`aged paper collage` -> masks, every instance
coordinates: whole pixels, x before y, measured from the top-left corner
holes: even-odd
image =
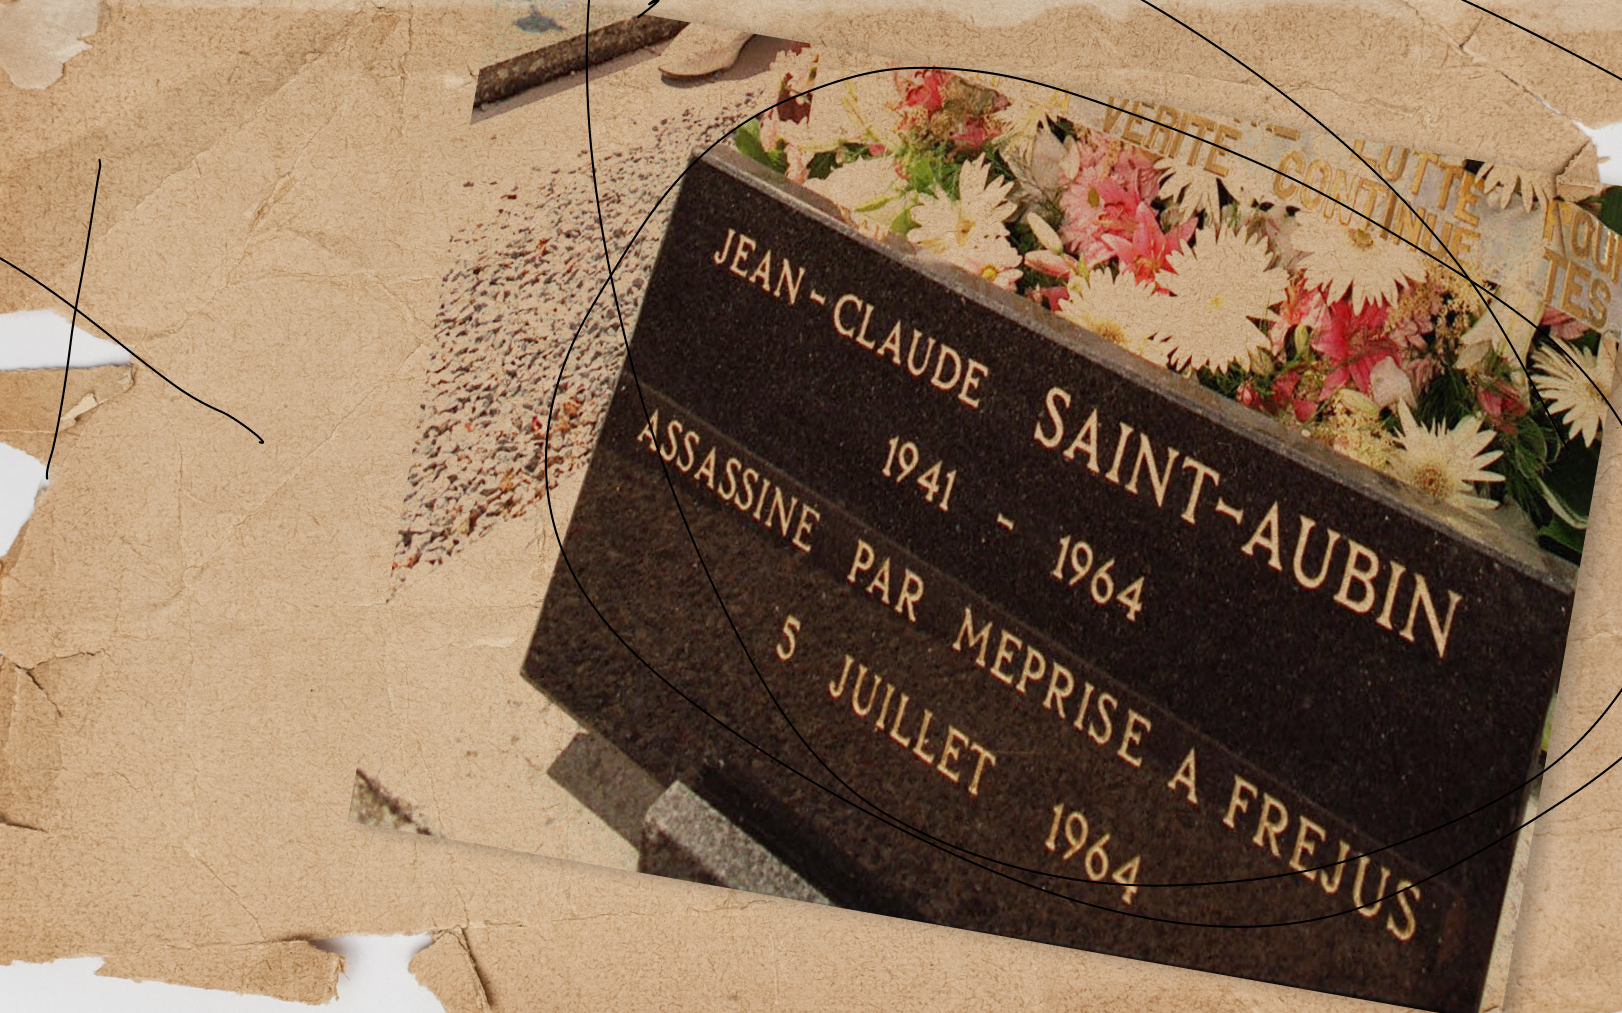
[[[0,439],[41,458],[56,438],[50,485],[0,564],[0,862],[6,908],[0,960],[102,954],[106,973],[320,1001],[332,993],[337,959],[304,942],[343,933],[435,932],[412,969],[450,1008],[781,1008],[1348,1009],[1375,1003],[635,874],[635,849],[545,775],[579,728],[519,676],[558,555],[541,489],[494,469],[477,502],[507,505],[499,519],[416,495],[433,377],[481,354],[443,344],[444,312],[490,315],[475,284],[461,306],[447,289],[529,228],[550,229],[573,261],[601,255],[554,212],[579,196],[589,94],[577,77],[475,113],[477,71],[509,55],[490,6],[106,4],[59,79],[42,87],[0,82],[0,255],[70,299],[83,273],[82,310],[149,363],[73,371],[65,396],[72,427],[52,431],[59,371],[0,373]],[[593,68],[589,117],[611,234],[639,222],[659,181],[623,155],[656,137],[678,152],[707,137],[692,108],[744,116],[788,38],[893,59],[970,67],[1302,129],[1313,125],[1254,75],[1276,82],[1342,135],[1544,173],[1571,200],[1598,190],[1594,150],[1577,126],[1622,118],[1622,83],[1464,3],[1188,4],[1170,9],[1255,68],[1251,73],[1154,9],[1141,6],[758,4],[663,0],[658,15],[759,33],[731,73],[673,88],[645,50]],[[1615,905],[1620,787],[1605,775],[1537,822],[1503,1008],[1606,1013],[1622,1007]],[[1619,688],[1622,483],[1609,445],[1602,451],[1549,753],[1588,736],[1544,781],[1543,806],[1585,786],[1622,752],[1613,716],[1594,725]],[[1622,36],[1581,4],[1500,11],[1605,67],[1622,68]],[[0,312],[69,308],[12,268],[2,268]],[[551,487],[552,509],[566,517],[581,477],[571,464]],[[457,435],[438,452],[467,467],[482,444]],[[618,366],[587,361],[580,402]],[[375,822],[419,831],[397,834],[350,821],[358,797]],[[549,385],[544,360],[514,385]],[[592,10],[592,22],[630,16],[637,8]],[[89,256],[84,231],[101,162]]]

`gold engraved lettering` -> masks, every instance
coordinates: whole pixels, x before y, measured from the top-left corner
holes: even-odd
[[[1168,448],[1164,472],[1156,470],[1153,449],[1147,435],[1140,433],[1140,441],[1139,450],[1127,483],[1123,488],[1128,492],[1137,494],[1137,485],[1140,472],[1146,463],[1150,484],[1155,494],[1156,506],[1163,506],[1165,494],[1173,473],[1173,466],[1180,452],[1174,448]]]
[[[1087,728],[1087,735],[1097,744],[1102,745],[1108,742],[1113,734],[1112,716],[1118,703],[1117,698],[1108,693],[1100,692],[1095,712],[1102,723],[1101,727],[1095,728],[1090,721]]]
[[[1351,849],[1348,843],[1341,841],[1339,847],[1339,853],[1334,865],[1330,868],[1318,870],[1317,874],[1320,885],[1326,894],[1333,895],[1337,892],[1343,876]]]
[[[875,726],[875,730],[882,731],[885,729],[887,714],[895,692],[895,683],[887,684],[885,694]]]
[[[952,644],[952,650],[961,652],[966,638],[969,648],[978,647],[976,664],[983,669],[986,665],[986,653],[989,642],[992,624],[989,620],[976,632],[973,623],[972,610],[965,605],[963,622],[957,635]]]
[[[738,277],[748,279],[746,274],[740,267],[756,246],[756,240],[740,233],[738,240],[736,251],[729,266],[729,270]]]
[[[1380,570],[1380,560],[1373,551],[1352,539],[1347,538],[1348,552],[1339,589],[1334,597],[1335,602],[1356,613],[1363,614],[1371,610],[1377,598],[1374,581]],[[1349,593],[1354,580],[1360,585],[1359,597],[1354,602]]]
[[[854,659],[846,653],[840,678],[836,685],[831,679],[828,687],[831,698],[837,699],[842,696],[846,686]]]
[[[725,263],[732,246],[736,233],[734,229],[730,228],[727,231],[727,236],[722,249],[712,254],[712,259],[713,263],[719,266]]]
[[[857,681],[852,689],[851,698],[852,711],[856,716],[865,718],[871,712],[876,701],[878,687],[883,680],[874,672],[872,686],[865,704],[859,703],[858,700],[863,682],[869,673],[865,665],[859,663],[858,668]]]
[[[1415,587],[1405,627],[1399,635],[1410,642],[1414,641],[1413,631],[1418,610],[1423,607],[1432,635],[1434,645],[1439,659],[1443,658],[1457,606],[1462,600],[1462,596],[1448,589],[1449,604],[1445,621],[1439,619],[1436,606],[1424,577],[1415,573]]]
[[[1267,548],[1269,552],[1268,565],[1276,571],[1282,572],[1280,557],[1280,522],[1279,505],[1275,500],[1251,537],[1241,548],[1241,552],[1252,557],[1257,546]]]
[[[1380,883],[1374,893],[1375,900],[1371,906],[1363,901],[1363,889],[1366,871],[1369,864],[1368,856],[1361,856],[1358,860],[1358,866],[1352,889],[1352,902],[1363,917],[1371,919],[1377,917],[1382,905],[1391,871],[1382,865]]]
[[[1295,844],[1292,850],[1289,864],[1292,869],[1302,872],[1303,876],[1310,881],[1315,879],[1316,871],[1308,867],[1305,860],[1313,855],[1317,844],[1326,839],[1326,833],[1323,827],[1301,814],[1298,818],[1298,830]]]
[[[917,735],[916,741],[913,747],[913,755],[927,764],[935,762],[935,757],[924,752],[929,726],[933,717],[932,711],[926,708]]]
[[[1143,735],[1152,729],[1151,720],[1128,707],[1128,715],[1119,747],[1116,754],[1119,758],[1134,767],[1141,767],[1143,757],[1130,753],[1130,747],[1141,742]]]
[[[1392,916],[1388,916],[1386,923],[1387,931],[1400,942],[1406,943],[1414,937],[1417,929],[1417,920],[1408,898],[1411,893],[1415,901],[1421,899],[1420,890],[1409,881],[1400,879],[1395,897],[1404,917],[1405,925],[1404,929],[1398,929]]]
[[[1099,473],[1098,452],[1099,423],[1097,410],[1094,409],[1063,454],[1066,460],[1073,460],[1078,450],[1086,451],[1088,469],[1095,474]]]
[[[1265,838],[1268,847],[1274,857],[1281,857],[1276,837],[1287,828],[1289,821],[1288,811],[1283,802],[1269,793],[1262,793],[1263,806],[1255,834],[1252,839],[1253,845],[1262,846]]]
[[[1175,790],[1180,786],[1184,789],[1186,801],[1191,805],[1198,806],[1197,777],[1197,762],[1195,749],[1191,748],[1177,769],[1172,779],[1168,781],[1166,787],[1170,790]]]
[[[950,767],[951,762],[957,759],[960,755],[961,748],[970,742],[969,737],[954,726],[949,725],[947,737],[943,745],[939,763],[935,769],[955,783],[959,782],[960,772]]]
[[[1183,470],[1193,470],[1195,475],[1188,500],[1181,517],[1188,525],[1196,523],[1196,508],[1206,479],[1211,480],[1213,487],[1220,485],[1220,474],[1191,457],[1185,457],[1182,466]]]
[[[1023,642],[1010,631],[1006,629],[1002,631],[997,650],[990,670],[993,675],[1005,683],[1012,684],[1014,677],[1012,673],[1004,672],[1001,666],[1012,659],[1019,648],[1023,646]]]
[[[973,776],[968,789],[968,795],[978,797],[980,783],[984,769],[988,762],[993,768],[996,763],[996,756],[978,743],[971,742],[969,746],[970,750],[978,754]]]
[[[1236,815],[1241,812],[1248,812],[1250,801],[1256,797],[1257,789],[1255,784],[1238,775],[1234,775],[1234,784],[1229,806],[1223,820],[1224,825],[1231,829],[1236,829]]]
[[[1054,708],[1061,720],[1065,719],[1064,702],[1073,692],[1075,687],[1074,674],[1065,666],[1055,661],[1053,664],[1048,686],[1042,705],[1045,710]]]
[[[1023,695],[1026,691],[1027,682],[1042,680],[1046,671],[1046,660],[1044,655],[1032,646],[1026,645],[1024,661],[1016,688]]]
[[[1316,575],[1308,578],[1303,566],[1305,554],[1312,530],[1316,522],[1311,518],[1300,515],[1300,529],[1293,559],[1293,572],[1298,583],[1304,588],[1312,591],[1323,584],[1327,576],[1334,548],[1341,536],[1339,532],[1327,528],[1327,540],[1321,564]]]

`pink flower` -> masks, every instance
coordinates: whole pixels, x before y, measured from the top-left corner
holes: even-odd
[[[1110,174],[1124,186],[1135,191],[1141,200],[1146,202],[1154,199],[1159,194],[1161,171],[1155,167],[1156,157],[1133,145],[1122,143],[1120,153]]]
[[[1167,233],[1161,231],[1156,214],[1151,204],[1143,202],[1136,207],[1136,226],[1129,239],[1113,234],[1102,235],[1100,239],[1115,255],[1122,270],[1131,270],[1139,283],[1153,284],[1158,272],[1169,269],[1167,259],[1172,252],[1183,250],[1198,223],[1192,218]],[[1157,285],[1159,291],[1167,291]]]
[[[1506,380],[1498,379],[1489,387],[1483,387],[1477,391],[1477,400],[1492,428],[1508,435],[1514,435],[1517,427],[1517,421],[1527,413],[1527,406],[1521,400],[1515,387]]]
[[[957,145],[959,154],[975,154],[982,150],[986,143],[1000,134],[1000,130],[985,117],[972,117],[965,120],[963,127],[950,135],[950,139]]]
[[[1349,301],[1344,299],[1331,306],[1328,326],[1313,337],[1312,347],[1323,355],[1334,368],[1325,378],[1323,390],[1325,396],[1351,383],[1363,394],[1370,395],[1370,374],[1382,360],[1390,359],[1402,366],[1402,348],[1383,331],[1389,307],[1383,302],[1367,302],[1362,311],[1354,314]]]
[[[809,178],[808,161],[803,150],[795,145],[788,145],[785,149],[787,164],[785,174],[790,181],[803,183]]]
[[[1302,377],[1302,371],[1298,368],[1284,372],[1274,381],[1269,399],[1263,403],[1263,408],[1272,413],[1277,414],[1287,410],[1291,411],[1298,422],[1304,423],[1310,420],[1318,410],[1318,401],[1312,399],[1297,397],[1296,393]]]
[[[1288,287],[1285,302],[1280,311],[1278,319],[1283,326],[1274,328],[1273,333],[1281,339],[1291,329],[1299,325],[1304,325],[1316,332],[1327,326],[1329,319],[1329,307],[1322,287],[1306,287],[1304,282],[1298,279]]]
[[[895,71],[895,80],[898,92],[902,95],[901,105],[920,108],[927,113],[939,112],[944,103],[944,88],[953,75],[948,72],[936,69],[921,71]]]
[[[1060,196],[1060,203],[1064,216],[1058,231],[1067,248],[1093,268],[1114,257],[1115,253],[1103,239],[1106,234],[1130,235],[1134,229],[1140,199],[1100,170],[1083,167],[1075,179],[1066,185]]]
[[[1567,341],[1573,341],[1581,338],[1588,328],[1586,323],[1578,320],[1554,306],[1550,306],[1545,309],[1539,325],[1549,327],[1551,335]]]
[[[1044,274],[1063,279],[1069,278],[1078,264],[1074,259],[1063,254],[1043,248],[1039,248],[1024,254],[1024,261],[1027,266]]]
[[[1038,297],[1038,302],[1044,302],[1049,310],[1056,313],[1061,303],[1071,296],[1069,289],[1062,286],[1054,286],[1042,288],[1033,289],[1031,293],[1034,297]]]

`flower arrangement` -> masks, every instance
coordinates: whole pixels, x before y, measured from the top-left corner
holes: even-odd
[[[1015,81],[936,70],[890,71],[839,81],[860,68],[839,66],[840,56],[798,46],[778,59],[781,103],[736,132],[738,149],[834,202],[854,227],[876,239],[891,233],[1111,341],[1444,501],[1481,512],[1574,562],[1580,558],[1618,344],[1551,307],[1528,338],[1501,304],[1495,314],[1515,337],[1509,343],[1471,283],[1426,254],[1330,204],[1328,215],[1279,200],[1267,186],[1270,175],[1243,162],[1219,176],[1066,119],[1064,93]]]

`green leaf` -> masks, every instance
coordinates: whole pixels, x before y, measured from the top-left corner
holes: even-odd
[[[1622,187],[1612,186],[1605,189],[1602,195],[1599,217],[1602,222],[1613,231],[1622,233]]]
[[[1543,472],[1540,478],[1546,488],[1561,499],[1570,512],[1585,518],[1590,512],[1593,489],[1597,473],[1600,444],[1585,446],[1580,439],[1572,439],[1551,466]]]
[[[786,156],[778,149],[769,153],[764,150],[760,138],[760,124],[757,118],[749,121],[737,130],[734,135],[736,147],[744,155],[780,173],[786,172],[787,164]]]
[[[821,179],[826,179],[837,166],[837,155],[835,151],[818,152],[807,163],[807,171],[810,178]]]
[[[1574,528],[1562,521],[1559,517],[1555,517],[1538,532],[1540,540],[1546,539],[1559,549],[1567,550],[1557,553],[1575,562],[1580,561],[1584,545],[1585,532]]]

